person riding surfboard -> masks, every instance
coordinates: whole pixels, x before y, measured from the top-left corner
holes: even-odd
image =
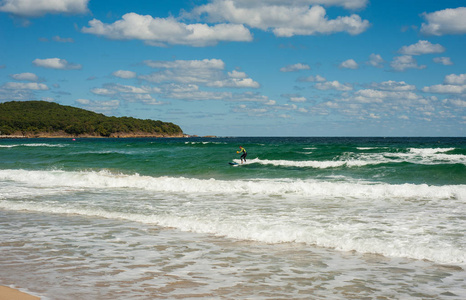
[[[240,150],[236,152],[238,153],[242,153],[241,158],[240,156],[241,160],[241,163],[243,163],[243,159],[245,163],[246,161],[246,159],[247,153],[244,147],[240,146],[239,145]]]

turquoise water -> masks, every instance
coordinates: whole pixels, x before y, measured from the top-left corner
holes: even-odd
[[[98,170],[104,169],[123,174],[136,174],[151,176],[181,176],[191,178],[241,179],[274,178],[307,179],[314,178],[333,181],[339,178],[350,180],[363,180],[390,183],[407,183],[436,185],[461,184],[466,182],[466,139],[462,138],[214,138],[210,139],[193,138],[189,139],[79,139],[75,141],[68,139],[40,139],[31,141],[11,140],[1,142],[2,152],[1,169],[47,170],[54,169],[69,171]],[[248,152],[248,162],[241,169],[229,168],[227,163],[231,161],[239,162],[238,145],[244,146]]]
[[[466,237],[466,138],[288,138],[253,137],[247,138],[101,139],[0,139],[0,248],[5,255],[1,258],[0,284],[18,286],[48,299],[126,299],[177,298],[271,299],[280,298],[305,299],[360,299],[362,295],[369,298],[412,299],[462,299],[466,294]],[[236,152],[241,144],[248,151],[247,162],[242,165]],[[231,161],[241,163],[236,167],[228,165]]]

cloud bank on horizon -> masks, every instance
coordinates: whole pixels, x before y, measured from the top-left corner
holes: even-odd
[[[466,59],[464,55],[466,28],[466,8],[460,0],[429,3],[421,0],[381,2],[365,0],[298,0],[293,2],[282,0],[209,0],[199,1],[177,0],[166,3],[151,3],[141,0],[128,1],[120,0],[104,3],[94,0],[0,0],[0,23],[2,28],[0,55],[0,101],[46,100],[84,108],[110,115],[157,119],[178,123],[186,133],[245,136],[252,135],[274,135],[313,136],[317,135],[466,136]]]

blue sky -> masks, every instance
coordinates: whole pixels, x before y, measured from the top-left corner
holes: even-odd
[[[247,0],[131,0],[0,0],[0,102],[34,100],[44,100],[86,109],[112,116],[126,116],[172,122],[179,125],[186,134],[229,136],[466,136],[466,1],[409,0],[297,0],[293,1],[277,0],[251,1]]]

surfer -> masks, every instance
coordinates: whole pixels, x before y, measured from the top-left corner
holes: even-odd
[[[243,159],[245,163],[246,162],[246,158],[247,154],[246,149],[241,146],[239,146],[240,150],[236,152],[238,153],[242,153],[241,158],[240,156],[241,160],[241,163],[243,163]]]

